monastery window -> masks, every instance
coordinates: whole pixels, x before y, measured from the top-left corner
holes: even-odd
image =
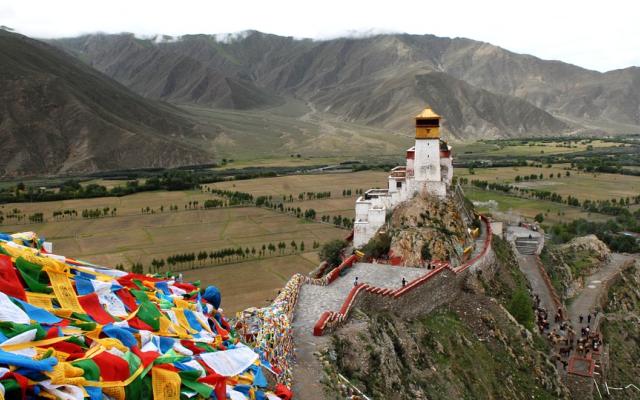
[[[402,186],[402,182],[396,182],[396,188],[401,188]]]
[[[416,120],[416,127],[439,127],[439,121],[436,119],[420,119]]]

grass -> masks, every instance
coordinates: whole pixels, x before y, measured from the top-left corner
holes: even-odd
[[[584,212],[582,209],[555,202],[521,198],[500,192],[488,191],[468,186],[465,190],[465,195],[472,201],[476,203],[476,209],[481,212],[490,213],[516,214],[527,218],[531,220],[539,213],[543,213],[546,223],[566,222],[568,220],[583,218],[590,220],[605,220],[611,218],[604,215]],[[490,202],[495,201],[498,205],[493,207]]]
[[[570,171],[571,176],[565,176],[568,164],[555,164],[551,168],[543,167],[516,167],[482,168],[474,169],[474,174],[470,174],[468,169],[456,169],[456,175],[470,179],[483,180],[490,182],[513,184],[520,187],[556,192],[564,197],[571,195],[580,199],[602,200],[616,198],[637,196],[640,192],[640,177],[627,175],[600,173],[591,173],[576,171]],[[538,175],[542,174],[544,178],[539,180],[515,183],[515,176],[528,176],[533,174]],[[549,178],[549,174],[553,174],[554,178]],[[556,177],[559,172],[561,177]]]
[[[505,344],[478,341],[469,325],[460,319],[455,313],[448,311],[436,311],[421,319],[425,334],[421,344],[424,348],[430,349],[435,363],[434,367],[442,377],[448,376],[448,385],[454,384],[462,392],[457,394],[457,398],[508,398],[512,391],[531,394],[531,398],[544,399],[552,399],[551,394],[538,385],[531,375],[531,365],[520,365],[514,359],[519,352],[517,348],[521,339],[517,337],[518,332],[506,332],[508,338]],[[438,382],[432,382],[429,386],[434,385],[432,393],[434,399],[449,399],[452,394],[437,387]],[[506,343],[513,347],[516,354],[511,353],[507,347]],[[439,352],[436,343],[440,343],[445,351]],[[506,378],[511,385],[503,385]],[[513,366],[505,370],[504,365]]]
[[[484,156],[492,155],[525,156],[532,156],[562,154],[584,151],[588,150],[588,146],[595,148],[612,147],[619,146],[619,143],[609,142],[601,140],[594,140],[589,143],[585,143],[582,141],[572,141],[569,148],[564,141],[550,142],[545,142],[533,140],[526,144],[522,144],[518,141],[512,142],[508,141],[486,142],[479,142],[461,145],[456,146],[456,152],[460,154]]]

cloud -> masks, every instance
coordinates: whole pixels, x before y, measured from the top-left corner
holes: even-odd
[[[112,0],[108,2],[92,0],[60,0],[56,1],[20,0],[4,0],[0,10],[0,23],[30,36],[44,38],[71,36],[99,31],[108,33],[131,32],[149,37],[164,35],[175,37],[187,34],[213,34],[254,30],[299,38],[327,39],[340,36],[365,37],[380,33],[399,32],[468,38],[489,42],[513,51],[530,54],[547,59],[557,59],[600,71],[640,64],[640,49],[637,45],[640,27],[636,20],[640,12],[640,3],[620,0],[611,0],[605,3],[593,0],[539,0],[532,2],[497,0],[478,1],[474,0],[384,0],[324,0],[320,2],[307,2],[296,0],[240,0],[236,1],[198,0],[169,1],[165,0]]]

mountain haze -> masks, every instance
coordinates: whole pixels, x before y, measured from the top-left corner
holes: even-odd
[[[0,175],[54,174],[155,166],[165,167],[208,162],[212,155],[178,138],[195,134],[197,127],[182,111],[172,106],[143,98],[102,74],[49,45],[20,35],[0,30],[0,139],[3,143],[0,158]]]

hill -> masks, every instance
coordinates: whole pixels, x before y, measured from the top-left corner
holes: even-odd
[[[0,176],[43,174],[47,175],[115,169],[145,167],[165,167],[210,162],[211,155],[183,139],[197,134],[199,128],[185,112],[170,105],[143,98],[108,77],[49,45],[20,35],[0,30],[0,139],[3,144],[3,151],[0,155]]]
[[[380,35],[364,38],[342,38],[320,41],[292,38],[249,31],[237,36],[194,35],[140,39],[131,34],[107,35],[100,34],[50,41],[145,96],[173,101],[239,109],[269,106],[282,103],[283,98],[296,98],[346,121],[404,131],[411,130],[406,117],[428,102],[439,114],[449,116],[444,126],[453,137],[463,140],[479,138],[567,133],[582,128],[596,128],[614,132],[640,132],[640,118],[635,111],[640,100],[640,69],[636,68],[600,73],[557,61],[549,61],[511,52],[490,44],[467,39],[405,34]]]

